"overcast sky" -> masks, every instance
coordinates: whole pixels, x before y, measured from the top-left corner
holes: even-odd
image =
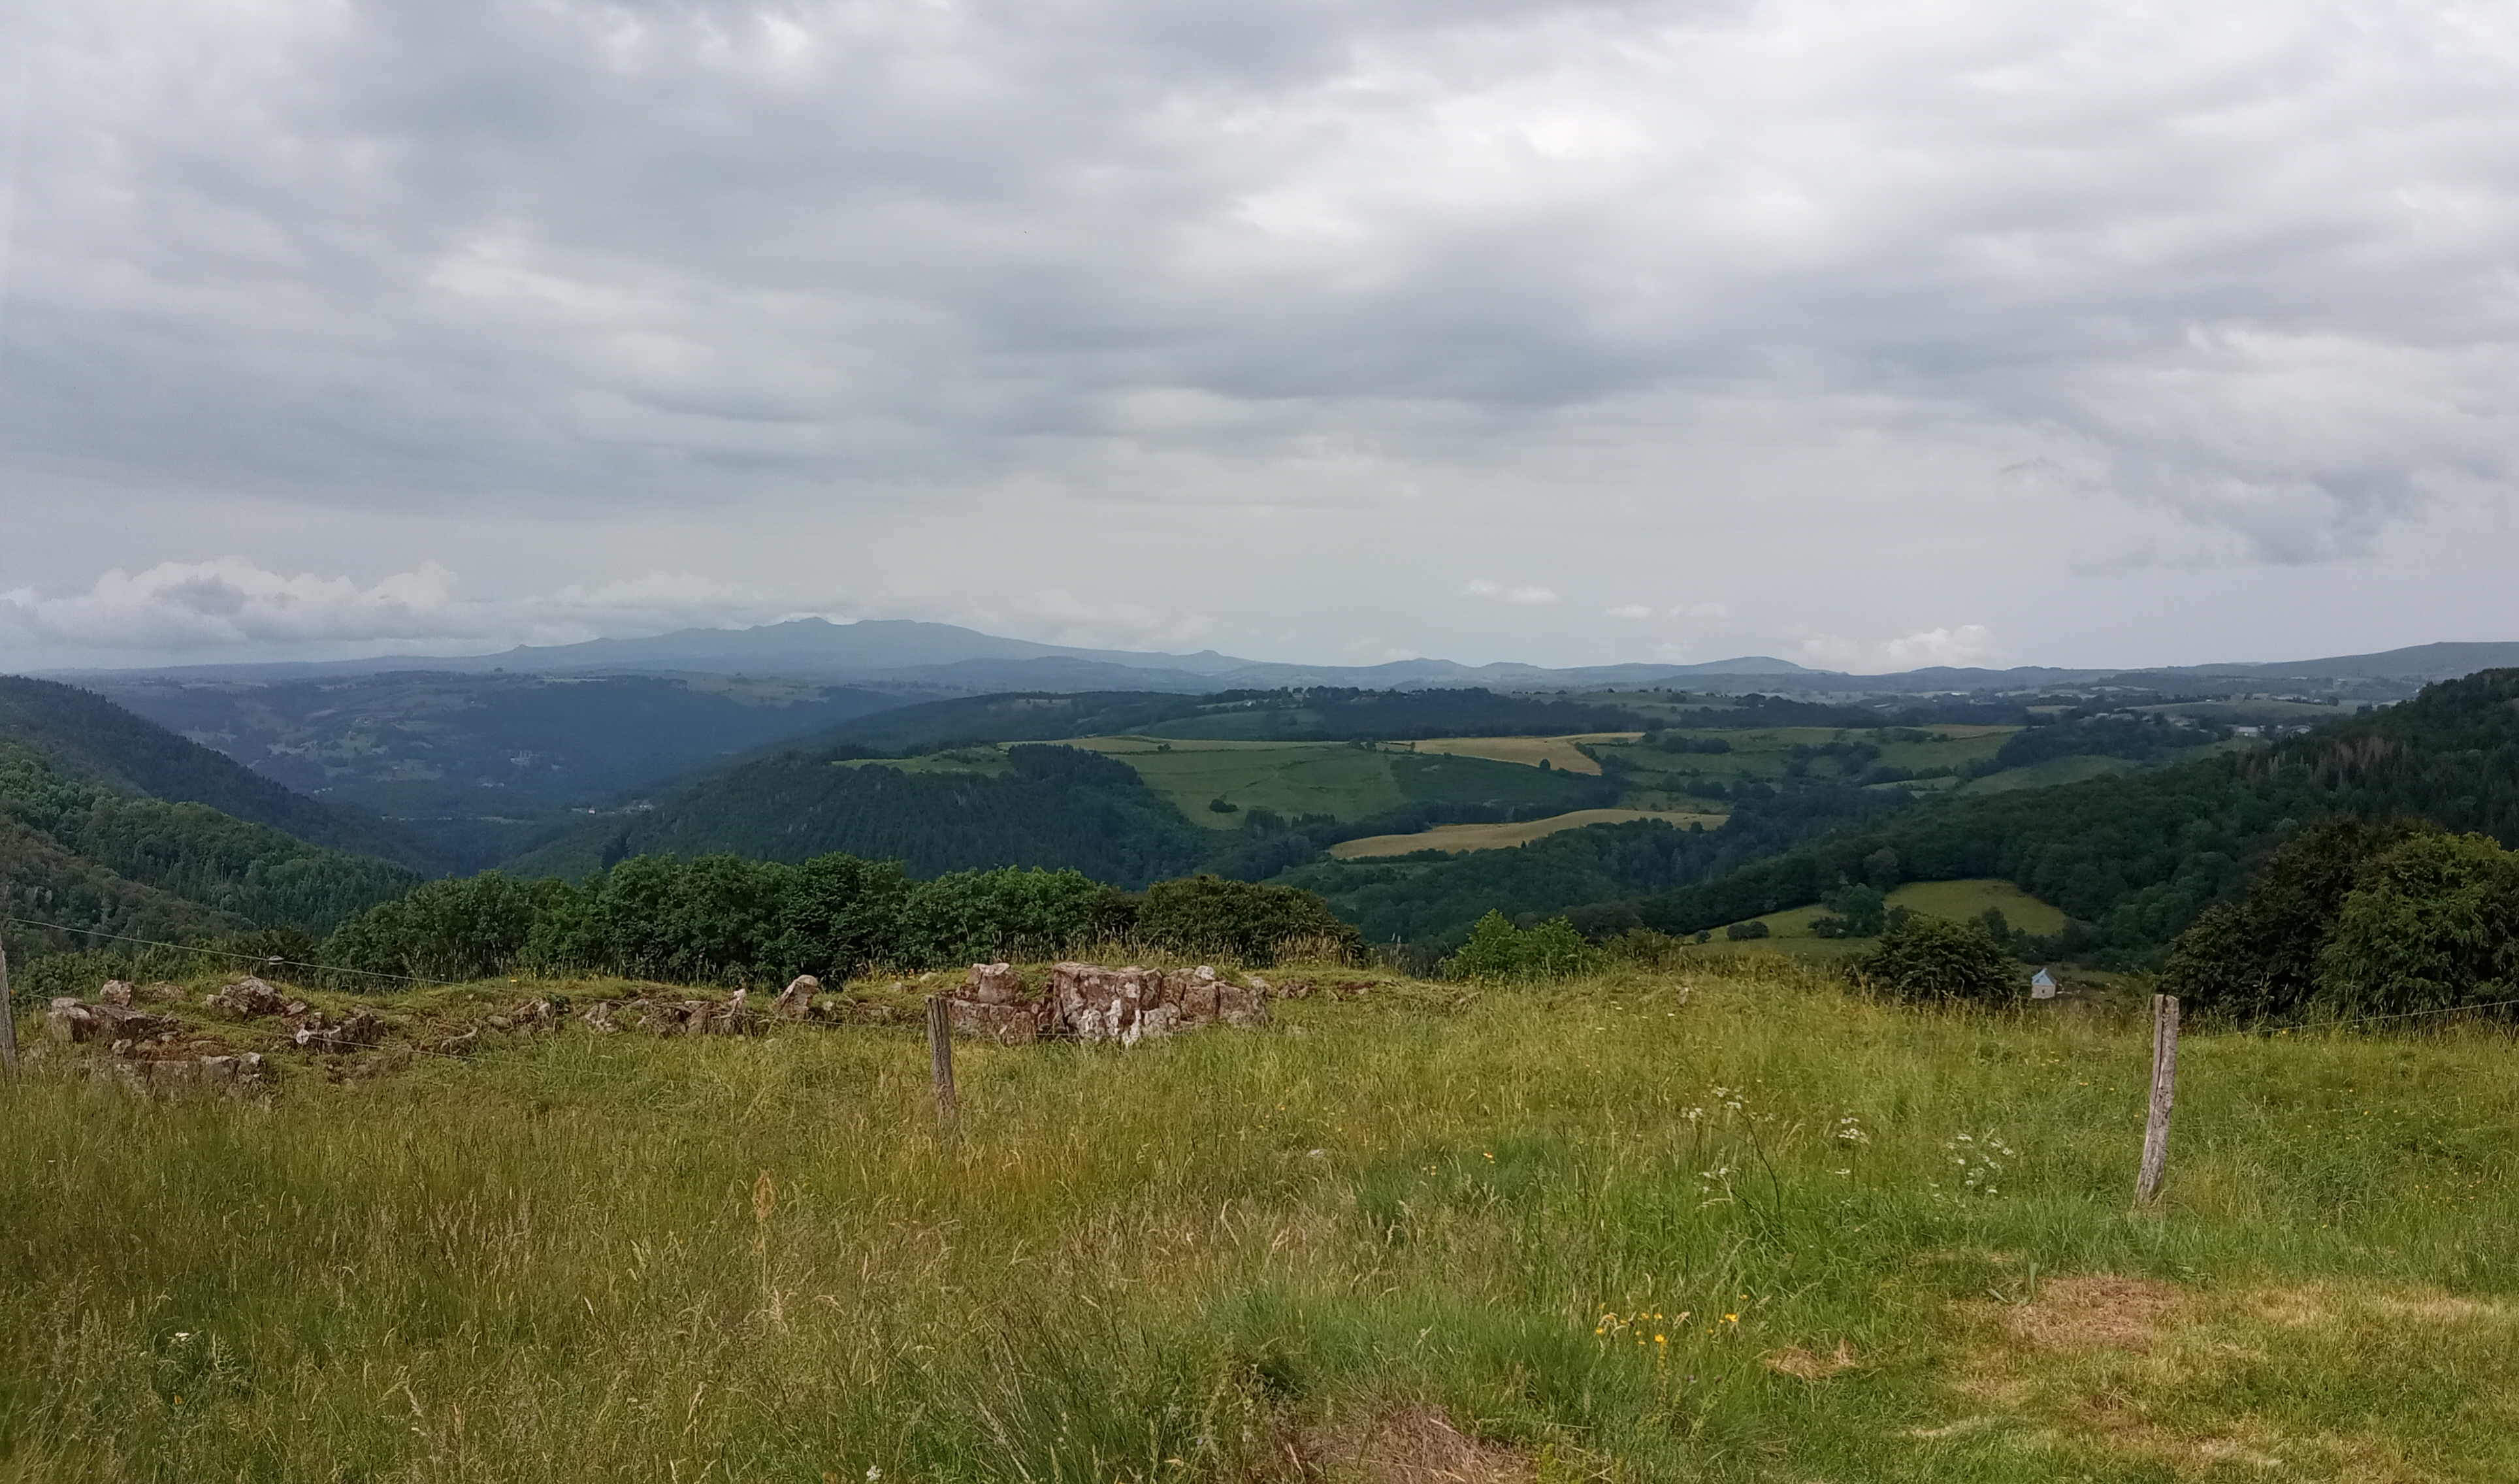
[[[1061,0],[746,4],[709,0],[17,0],[0,21],[0,668],[495,647],[800,615],[935,618],[1049,641],[1360,664],[1410,654],[1567,664],[1764,653],[1839,668],[2293,658],[2519,631],[2519,12],[2506,4],[2021,4],[2016,0],[1533,4],[1511,0]]]

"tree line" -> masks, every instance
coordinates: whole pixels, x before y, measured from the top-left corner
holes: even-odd
[[[1346,955],[1359,946],[1356,937],[1318,897],[1293,889],[1196,876],[1159,883],[1140,894],[1124,893],[1071,869],[1005,867],[914,880],[899,864],[833,852],[793,864],[717,854],[688,859],[643,854],[597,872],[581,883],[512,878],[498,872],[427,884],[346,922],[313,951],[316,960],[350,982],[376,976],[458,982],[518,971],[546,975],[608,975],[683,983],[773,985],[807,973],[831,982],[869,972],[913,972],[1005,959],[1039,960],[1104,944],[1267,965],[1292,943],[1307,954]]]

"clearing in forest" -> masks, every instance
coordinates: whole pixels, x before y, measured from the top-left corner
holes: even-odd
[[[1901,884],[1886,895],[1886,905],[1957,921],[1975,921],[1991,908],[2003,911],[2009,927],[2040,936],[2052,935],[2066,926],[2067,916],[2058,908],[2024,892],[2009,881],[1991,877]],[[1787,939],[1802,950],[1817,945],[1869,947],[1869,940],[1817,939],[1811,925],[1831,912],[1825,905],[1812,904],[1769,914],[1757,919],[1767,924],[1773,937],[1764,940],[1773,944]]]
[[[1247,810],[1264,808],[1290,818],[1320,814],[1342,819],[1368,818],[1415,801],[1481,805],[1531,812],[1555,812],[1597,802],[1602,785],[1592,778],[1555,776],[1534,768],[1471,756],[1413,755],[1401,744],[1185,740],[1134,735],[1079,739],[1065,745],[1090,749],[1128,764],[1194,822],[1215,829],[1238,829]]]

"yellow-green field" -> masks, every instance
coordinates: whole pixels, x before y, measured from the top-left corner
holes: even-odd
[[[2002,910],[2011,927],[2044,937],[2061,930],[2068,920],[2061,910],[2019,890],[2012,883],[1997,879],[1966,879],[1909,883],[1894,888],[1885,898],[1890,906],[1959,921],[1977,919],[1990,908]],[[1774,939],[1811,939],[1811,923],[1830,913],[1825,906],[1811,905],[1769,914],[1759,919],[1769,925]]]
[[[1376,836],[1345,842],[1331,848],[1330,854],[1336,858],[1351,859],[1403,854],[1429,850],[1453,852],[1519,846],[1559,831],[1597,824],[1619,823],[1642,819],[1660,819],[1684,830],[1694,822],[1711,830],[1725,822],[1722,815],[1616,808],[1579,810],[1541,819],[1511,823],[1445,825],[1415,833]]]
[[[1473,757],[1532,766],[1545,762],[1557,769],[1592,775],[1602,772],[1597,761],[1580,750],[1577,744],[1633,742],[1641,733],[1603,733],[1557,737],[1489,737],[1428,739],[1394,745],[1420,753]]]
[[[939,1141],[919,1032],[875,1025],[785,1028],[755,1038],[485,1034],[471,1060],[293,1062],[268,1097],[137,1097],[51,1054],[0,1097],[0,1478],[36,1481],[1758,1481],[2427,1484],[2519,1479],[2519,1064],[2506,1031],[2457,1026],[2419,1035],[2188,1036],[2163,1204],[2131,1206],[2150,1051],[2143,1025],[2094,1010],[1919,1011],[1868,1002],[1805,966],[1734,960],[1683,975],[1626,971],[1556,987],[1479,990],[1315,969],[1269,1027],[1115,1049],[962,1047],[960,1141]]]

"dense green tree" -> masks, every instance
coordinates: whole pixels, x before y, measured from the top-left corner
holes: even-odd
[[[1978,923],[1960,923],[1922,914],[1912,914],[1885,931],[1876,947],[1854,961],[1853,968],[1864,982],[1896,997],[1912,1000],[1950,999],[1997,1003],[2020,996],[2027,981],[2017,962]]]
[[[1884,929],[1887,912],[1886,898],[1881,890],[1868,883],[1853,883],[1827,895],[1821,899],[1832,915],[1820,918],[1813,923],[1814,936],[1825,938],[1868,938],[1877,936]]]
[[[2162,990],[2180,997],[2184,1006],[2247,1019],[2293,1016],[2306,1010],[2320,987],[2319,953],[2365,862],[2421,830],[2415,820],[2369,821],[2344,814],[2302,829],[2279,830],[2286,842],[2274,851],[2244,895],[2207,909],[2172,945],[2162,979]]]
[[[1527,929],[1518,928],[1499,912],[1491,912],[1476,922],[1461,948],[1442,964],[1443,972],[1453,978],[1480,982],[1556,981],[1598,971],[1607,955],[1563,918],[1553,918]]]
[[[2318,1007],[2338,1017],[2407,1014],[2519,996],[2519,855],[2482,835],[2424,832],[2369,858],[2361,868],[2318,955]]]
[[[1214,955],[1256,966],[1273,965],[1284,948],[1296,945],[1307,958],[1324,952],[1343,957],[1361,950],[1361,938],[1316,895],[1286,886],[1244,883],[1205,874],[1151,886],[1136,909],[1134,927],[1138,940],[1170,951],[1191,955]]]
[[[835,982],[867,967],[896,959],[905,933],[904,922],[915,886],[897,862],[866,860],[835,852],[806,860],[790,875],[780,909],[778,957],[783,966]]]
[[[1092,939],[1108,889],[1076,870],[1003,869],[952,873],[914,887],[903,910],[901,938],[889,962],[904,968],[928,968],[987,961],[1055,956]]]
[[[441,980],[464,980],[505,973],[522,961],[540,903],[567,889],[554,882],[520,882],[494,871],[476,877],[424,883],[400,899],[387,902],[342,924],[319,950],[322,963],[362,977],[383,975]]]

